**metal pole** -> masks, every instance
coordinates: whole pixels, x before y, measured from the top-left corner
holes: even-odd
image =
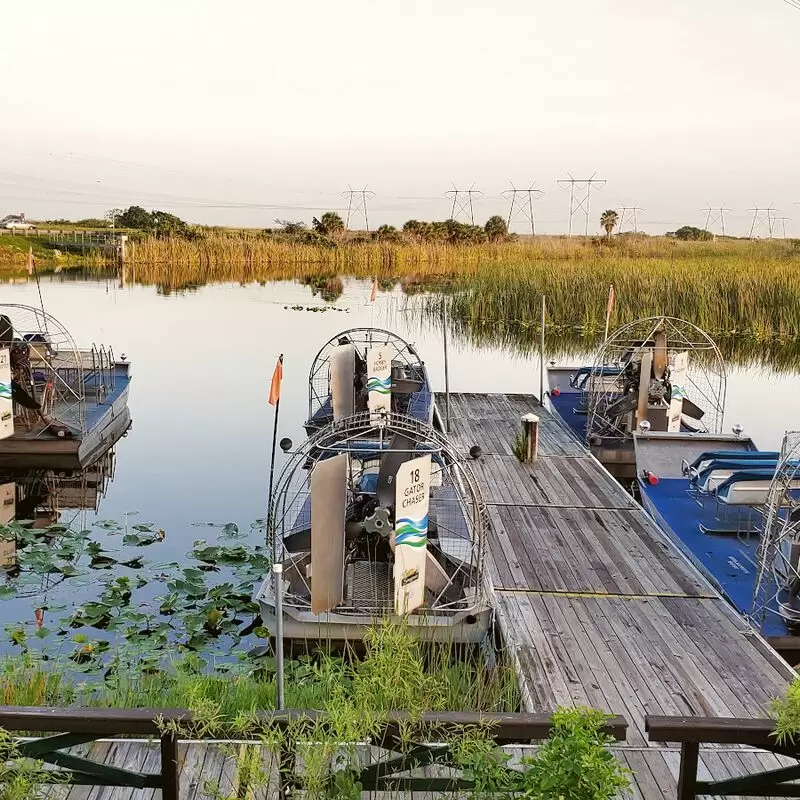
[[[546,309],[546,299],[543,293],[541,300],[541,318],[540,341],[540,381],[539,404],[543,406],[544,402],[545,366],[545,331]]]
[[[277,703],[278,710],[283,710],[285,706],[284,685],[284,658],[283,635],[283,598],[282,563],[274,563],[272,569],[275,594],[276,624],[276,643],[275,647],[276,659]]]
[[[443,297],[443,334],[444,356],[445,399],[445,428],[446,432],[450,433],[450,402],[449,379],[448,346],[448,341],[447,328],[448,324],[447,307],[447,298]]]

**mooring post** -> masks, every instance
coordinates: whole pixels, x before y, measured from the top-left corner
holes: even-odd
[[[536,461],[538,454],[539,417],[531,412],[522,417],[523,433],[525,445],[525,462],[531,462]]]
[[[447,305],[447,298],[443,298],[444,307],[443,308],[443,333],[444,355],[445,400],[445,428],[446,432],[450,433],[450,403],[449,380],[448,347],[447,324],[448,326]]]

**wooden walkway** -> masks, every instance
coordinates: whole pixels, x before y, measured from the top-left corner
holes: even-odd
[[[179,745],[180,780],[180,796],[182,800],[279,800],[277,762],[267,748],[259,744],[188,742]],[[621,762],[633,773],[635,784],[629,796],[638,800],[674,800],[680,762],[680,751],[667,748],[647,749],[624,747],[616,751]],[[727,748],[701,752],[698,776],[700,780],[724,777],[737,777],[768,769],[776,769],[796,762],[767,753]],[[81,753],[107,765],[148,772],[159,768],[159,743],[138,740],[100,740],[81,749]],[[97,786],[57,786],[42,788],[42,800],[160,800],[160,790]],[[413,771],[416,776],[447,777],[455,774],[449,767],[433,765]],[[534,747],[505,747],[513,764],[534,753]],[[385,753],[375,748],[365,749],[362,759],[366,765]],[[437,792],[414,792],[410,800],[425,800],[443,795]],[[364,797],[398,797],[397,793],[365,792]],[[249,765],[260,764],[253,772],[238,765],[245,762]]]
[[[626,716],[630,724],[627,741],[619,755],[637,772],[637,793],[646,798],[675,797],[679,751],[646,741],[644,714],[744,717],[767,717],[771,698],[782,693],[794,673],[724,600],[557,418],[539,406],[532,395],[455,394],[450,397],[451,440],[465,453],[477,443],[484,453],[475,465],[489,509],[491,523],[488,571],[496,601],[498,620],[518,670],[526,711],[552,710],[558,705],[586,705]],[[716,778],[738,775],[749,762],[776,763],[775,756],[711,747],[703,753],[703,764]],[[531,411],[540,417],[539,459],[533,464],[521,464],[513,453],[513,442],[521,427],[520,418]]]

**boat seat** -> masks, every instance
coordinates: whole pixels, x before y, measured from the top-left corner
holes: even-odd
[[[774,473],[777,466],[777,459],[748,460],[728,459],[706,461],[700,470],[690,470],[689,477],[689,485],[703,492],[709,492],[726,479],[735,473],[755,469],[770,469]]]
[[[684,474],[689,474],[690,470],[699,470],[703,469],[703,462],[718,460],[732,460],[743,461],[773,459],[778,460],[780,456],[780,452],[774,451],[742,450],[736,450],[732,451],[707,451],[702,453],[690,464],[684,461]]]
[[[747,506],[757,506],[764,505],[767,501],[771,484],[775,473],[775,469],[755,469],[736,472],[717,485],[714,491],[717,501],[726,505]],[[796,488],[800,488],[799,480]]]

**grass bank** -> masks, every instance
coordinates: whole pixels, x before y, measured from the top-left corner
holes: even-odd
[[[29,251],[33,252],[37,267],[40,272],[46,272],[80,266],[87,263],[87,259],[82,253],[70,252],[60,249],[43,237],[27,236],[14,236],[6,234],[0,236],[0,279],[27,275],[27,267]],[[89,261],[96,263],[101,263],[97,257],[92,257]]]

